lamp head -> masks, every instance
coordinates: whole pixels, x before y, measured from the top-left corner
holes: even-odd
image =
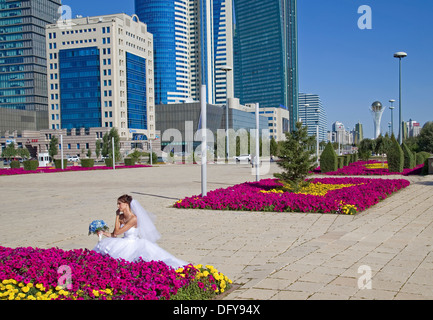
[[[227,65],[220,67],[220,69],[226,72],[233,70],[233,68]]]
[[[407,53],[403,52],[396,52],[394,55],[395,58],[401,58],[399,59],[404,58],[407,56]]]

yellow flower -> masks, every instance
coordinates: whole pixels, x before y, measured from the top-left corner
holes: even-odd
[[[203,272],[203,276],[206,277],[210,274],[209,273],[207,270]]]
[[[2,281],[2,284],[7,285],[5,284],[9,284],[9,280],[5,279]]]
[[[21,290],[26,293],[31,289],[27,286],[26,286],[21,289]]]

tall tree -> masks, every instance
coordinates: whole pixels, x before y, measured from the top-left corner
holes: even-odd
[[[54,156],[58,154],[58,146],[59,142],[56,136],[53,135],[50,141],[49,146],[49,150],[48,148],[49,155],[54,162]]]
[[[105,133],[103,137],[103,141],[102,154],[103,156],[112,158],[113,153],[112,148],[112,139],[114,138],[115,161],[120,161],[121,157],[120,150],[120,138],[118,132],[116,128],[112,128],[109,133]]]

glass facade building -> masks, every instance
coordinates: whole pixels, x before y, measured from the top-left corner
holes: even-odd
[[[232,65],[232,41],[231,6],[232,0],[135,0],[135,11],[141,21],[147,24],[149,32],[154,34],[155,78],[155,90],[156,104],[176,103],[200,100],[200,85],[205,83],[207,100],[210,103],[225,103],[228,95],[227,91],[232,92],[230,85],[232,77],[231,73],[226,74],[220,67],[227,65]]]
[[[241,104],[252,103],[259,103],[260,107],[280,107],[287,108],[290,114],[290,128],[294,128],[298,117],[298,73],[297,50],[297,11],[296,0],[265,1],[257,0],[233,0],[234,22],[233,48],[234,54],[234,95],[240,99]]]
[[[325,141],[328,139],[327,134],[327,117],[326,112],[323,106],[320,98],[318,94],[313,94],[299,93],[299,120],[302,121],[303,125],[308,127],[308,134],[312,136],[316,136],[316,126],[319,125],[319,141]]]
[[[0,0],[0,107],[15,110],[21,110],[43,112],[47,115],[47,80],[45,36],[45,25],[51,23],[59,18],[57,11],[60,5],[60,0],[38,0],[26,1]],[[48,127],[48,119],[46,123],[36,124],[33,129],[37,130]]]
[[[127,88],[128,86],[127,94],[128,116],[128,128],[133,129],[148,129],[147,123],[146,84],[146,59],[127,52],[126,55],[126,66]]]
[[[187,1],[163,0],[135,0],[135,10],[137,15],[142,22],[147,24],[148,32],[154,35],[154,64],[155,86],[155,104],[161,104],[170,103],[180,101],[185,101],[190,95],[188,57],[188,36]]]
[[[60,89],[61,113],[61,118],[62,128],[70,129],[75,128],[88,128],[101,126],[101,94],[100,71],[100,62],[99,49],[96,47],[87,47],[83,48],[59,50]]]

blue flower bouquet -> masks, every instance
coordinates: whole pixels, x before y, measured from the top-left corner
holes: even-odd
[[[89,235],[92,234],[96,234],[100,231],[106,231],[109,229],[105,222],[102,220],[95,220],[91,222],[89,226]],[[99,236],[99,240],[101,240],[101,236]]]

